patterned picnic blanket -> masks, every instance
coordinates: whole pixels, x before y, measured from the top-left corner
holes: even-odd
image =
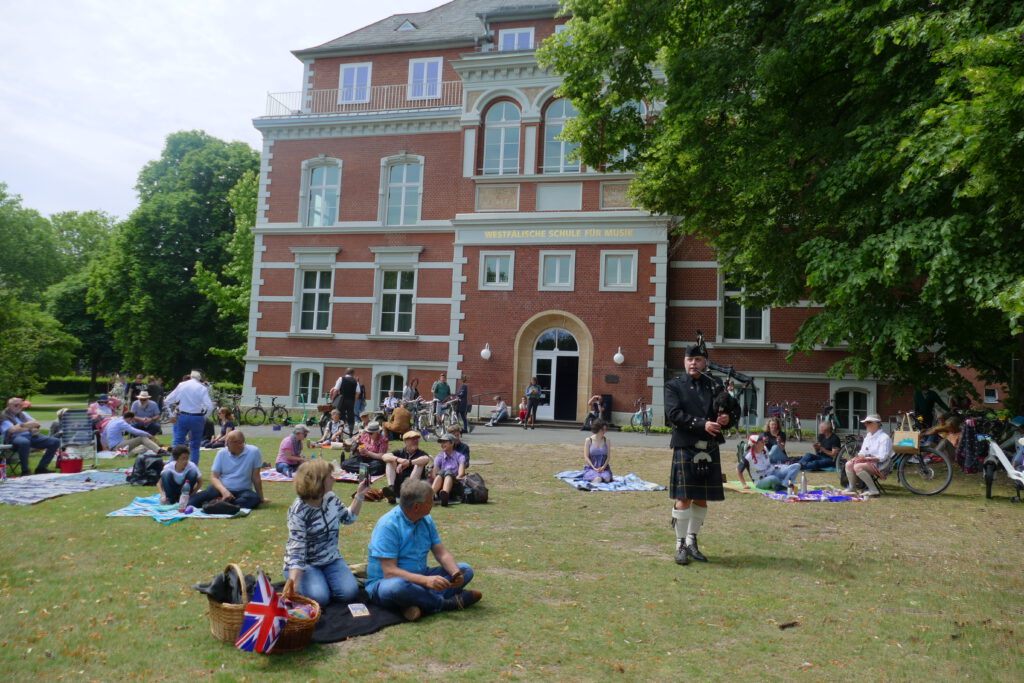
[[[612,482],[606,483],[593,483],[582,479],[583,471],[579,470],[571,470],[558,473],[553,476],[581,491],[658,491],[665,490],[665,486],[643,480],[633,473],[622,476],[614,476]]]
[[[89,471],[72,474],[47,474],[19,477],[0,484],[0,502],[19,505],[30,505],[45,500],[65,495],[90,491],[108,487],[126,484],[126,470],[113,470]]]
[[[844,495],[833,488],[827,486],[794,496],[784,492],[779,493],[757,489],[752,486],[748,490],[738,481],[728,481],[723,487],[736,492],[759,494],[774,500],[784,502],[862,502],[867,499],[857,496]]]
[[[261,470],[261,480],[275,482],[291,482],[295,477],[282,474],[272,469]],[[345,471],[335,471],[334,478],[337,481],[352,483],[358,483],[358,474]],[[371,478],[371,482],[381,479],[384,475],[378,475]]]
[[[242,507],[237,515],[219,515],[207,514],[198,509],[188,514],[178,511],[177,506],[161,504],[159,493],[146,497],[136,497],[131,504],[121,509],[108,513],[107,517],[121,517],[138,516],[151,517],[162,524],[168,525],[186,519],[226,519],[248,515],[252,510]]]

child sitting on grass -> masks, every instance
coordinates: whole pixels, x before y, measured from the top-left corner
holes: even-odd
[[[197,465],[190,461],[190,448],[186,445],[179,445],[172,448],[172,459],[165,466],[157,483],[157,487],[160,494],[162,504],[178,503],[184,485],[187,481],[190,486],[190,495],[194,494],[199,491],[202,482],[201,473]]]

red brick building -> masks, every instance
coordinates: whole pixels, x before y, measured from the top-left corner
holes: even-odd
[[[417,377],[424,394],[442,371],[454,390],[457,378],[468,376],[475,403],[489,405],[499,393],[514,406],[533,374],[549,390],[540,417],[579,421],[592,394],[611,394],[617,421],[628,421],[635,400],[643,395],[661,415],[665,380],[681,369],[684,347],[703,329],[714,360],[756,377],[750,407],[763,417],[766,402],[797,400],[808,428],[819,404],[835,396],[841,420],[868,412],[892,413],[910,404],[910,395],[891,403],[892,392],[874,381],[831,381],[822,374],[843,352],[825,349],[785,361],[798,327],[811,307],[748,311],[735,302],[711,251],[698,241],[670,235],[667,219],[631,207],[625,194],[631,176],[581,167],[567,156],[571,146],[556,139],[574,108],[554,95],[560,80],[537,65],[533,48],[564,25],[555,2],[539,0],[455,0],[428,12],[395,16],[294,55],[306,65],[301,91],[270,96],[267,114],[253,121],[264,137],[244,401],[277,396],[296,406],[301,395],[315,403],[346,367],[354,367],[375,401]]]

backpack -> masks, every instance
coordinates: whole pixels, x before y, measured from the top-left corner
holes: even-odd
[[[482,504],[488,502],[488,490],[481,475],[474,473],[467,474],[463,482],[463,498],[464,502],[472,504],[478,503]]]
[[[132,472],[127,475],[127,482],[136,486],[155,486],[160,479],[162,471],[165,465],[163,458],[159,455],[147,454],[139,454],[136,459]]]

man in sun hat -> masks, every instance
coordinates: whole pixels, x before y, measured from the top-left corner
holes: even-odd
[[[864,495],[869,496],[876,496],[881,495],[874,481],[874,477],[885,478],[882,469],[893,455],[892,439],[881,427],[881,417],[877,414],[870,414],[860,421],[868,430],[857,456],[847,461],[845,465],[848,487],[843,493],[850,495],[857,495],[856,486],[858,478],[864,483],[867,489]]]
[[[368,474],[372,477],[376,477],[385,473],[385,464],[384,459],[388,454],[389,442],[378,422],[370,421],[354,440],[354,455],[342,462],[341,466],[344,471],[357,473],[362,465],[366,465]]]
[[[409,430],[402,435],[404,447],[384,455],[382,459],[385,464],[385,472],[388,483],[382,490],[389,503],[394,504],[401,491],[401,487],[404,481],[410,477],[415,480],[419,480],[425,476],[425,470],[430,462],[430,456],[419,448],[421,434],[414,430]]]
[[[697,546],[697,536],[707,515],[707,501],[724,501],[724,496],[718,439],[724,427],[735,424],[739,418],[737,409],[733,414],[715,411],[715,396],[725,390],[720,382],[704,374],[708,362],[706,345],[698,331],[698,342],[687,347],[684,361],[685,375],[671,379],[665,384],[665,401],[666,417],[673,430],[670,444],[673,450],[669,495],[674,501],[672,515],[676,538],[675,561],[681,565],[688,565],[691,559],[708,562]]]
[[[131,423],[134,427],[147,431],[150,435],[157,435],[162,433],[159,417],[161,411],[156,401],[152,400],[148,390],[143,390],[138,393],[137,398],[131,405],[131,412],[135,415]]]

